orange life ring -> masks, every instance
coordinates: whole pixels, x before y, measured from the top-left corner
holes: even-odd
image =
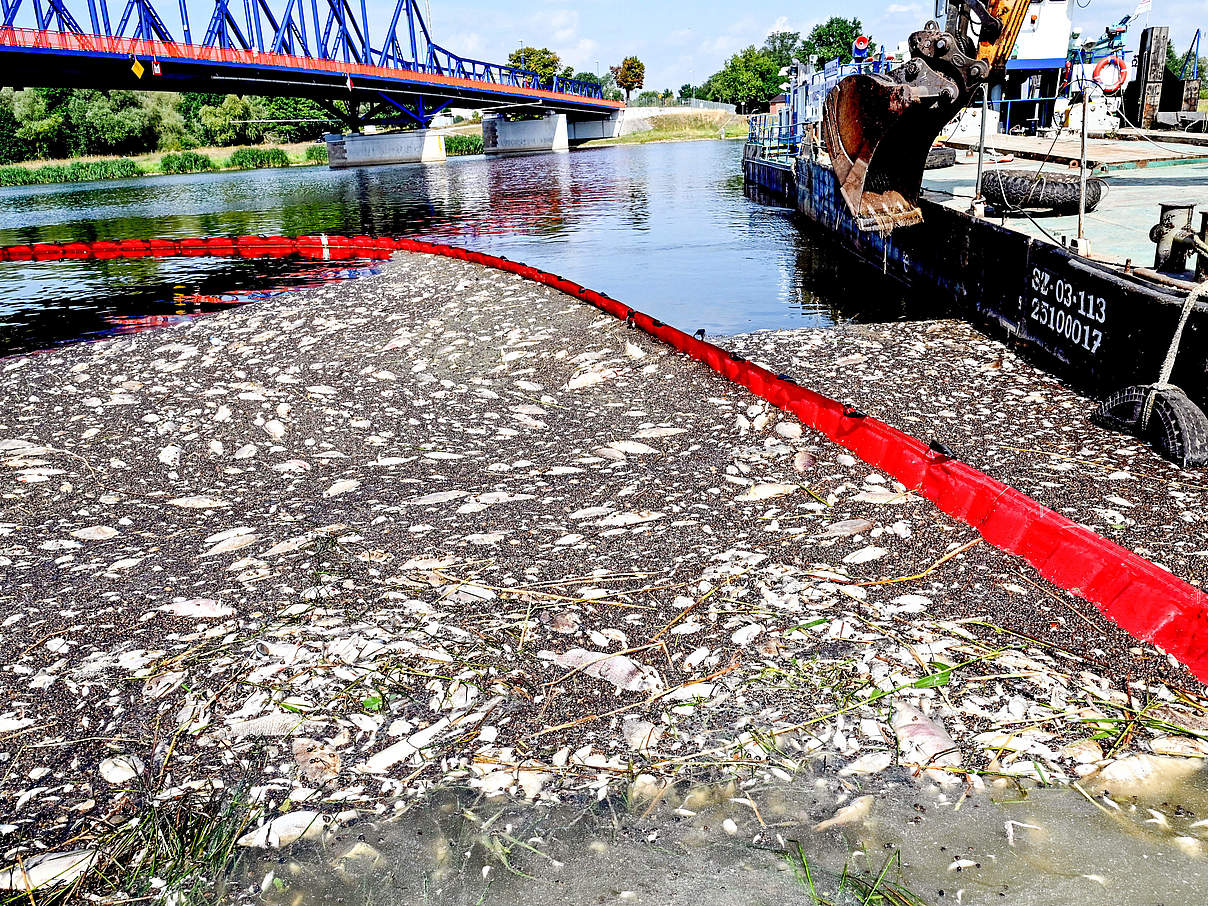
[[[1105,58],[1099,62],[1093,72],[1093,80],[1101,86],[1106,93],[1113,93],[1122,88],[1127,81],[1128,75],[1127,65],[1121,56],[1113,56]],[[1114,65],[1118,73],[1118,79],[1112,84],[1106,84],[1101,78],[1102,71],[1110,64]]]

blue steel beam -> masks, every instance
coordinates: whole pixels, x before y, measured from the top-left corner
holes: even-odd
[[[308,0],[242,0],[242,16],[232,9],[232,0],[177,0],[182,42],[194,46],[191,20],[205,14],[209,18],[200,47],[279,53],[303,59],[336,60],[412,72],[450,76],[504,86],[544,89],[591,99],[602,98],[599,86],[556,77],[545,84],[534,71],[462,57],[435,43],[416,0],[397,0],[385,29],[375,28],[369,17],[366,0],[310,0],[309,26],[305,9]],[[171,0],[127,0],[113,28],[107,0],[0,0],[0,28],[29,28],[46,33],[54,32],[127,38],[177,43],[154,3]],[[77,17],[68,7],[76,3],[82,14]],[[0,40],[0,54],[11,48]]]

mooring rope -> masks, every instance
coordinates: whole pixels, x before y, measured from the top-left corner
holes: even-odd
[[[1193,288],[1188,294],[1182,307],[1180,318],[1164,360],[1158,381],[1149,388],[1142,411],[1139,427],[1142,432],[1147,428],[1158,392],[1174,387],[1170,381],[1180,348],[1184,329],[1197,302],[1208,294],[1208,282],[1204,282]]]

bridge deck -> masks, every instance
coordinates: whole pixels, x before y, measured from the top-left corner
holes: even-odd
[[[353,93],[380,92],[450,100],[467,107],[538,106],[563,112],[607,115],[625,107],[623,102],[523,86],[481,78],[473,79],[426,71],[425,67],[407,68],[367,65],[349,61],[161,41],[3,27],[0,31],[0,82],[20,87],[26,85],[91,88],[135,88],[143,90],[226,92],[241,87],[250,94],[331,97],[334,87]],[[132,72],[132,60],[139,59],[149,72],[141,79]],[[151,62],[159,62],[161,74],[153,76]]]

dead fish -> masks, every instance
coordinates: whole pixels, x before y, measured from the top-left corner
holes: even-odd
[[[1130,794],[1145,792],[1153,793],[1172,788],[1202,769],[1202,762],[1197,759],[1141,754],[1118,758],[1087,779],[1097,788]]]
[[[822,821],[814,826],[814,831],[819,832],[835,827],[863,823],[870,814],[875,798],[869,794],[858,798],[848,805],[841,808],[829,819]]]
[[[830,525],[813,537],[847,537],[867,533],[875,527],[871,521],[864,519],[848,519]]]
[[[960,778],[944,768],[960,768],[962,763],[958,747],[944,729],[913,706],[900,702],[896,707],[892,722],[892,726],[899,742],[903,763],[913,763],[928,771],[933,779],[941,783],[959,782]]]
[[[793,462],[793,468],[799,473],[803,473],[812,469],[816,466],[817,461],[815,456],[806,451],[799,451],[795,456]]]
[[[293,741],[292,750],[302,776],[305,780],[313,784],[322,785],[330,782],[338,777],[341,764],[340,755],[321,742],[313,739],[300,738]]]
[[[789,495],[797,490],[797,485],[770,483],[752,485],[734,498],[741,502],[750,502],[766,500]]]
[[[660,692],[665,688],[662,678],[653,668],[638,663],[624,655],[612,655],[576,648],[559,655],[554,655],[551,659],[560,666],[580,671],[584,674],[606,680],[621,690],[635,692]]]
[[[627,440],[611,442],[608,447],[612,449],[628,455],[639,455],[652,454],[658,452],[653,448],[640,442]]]

